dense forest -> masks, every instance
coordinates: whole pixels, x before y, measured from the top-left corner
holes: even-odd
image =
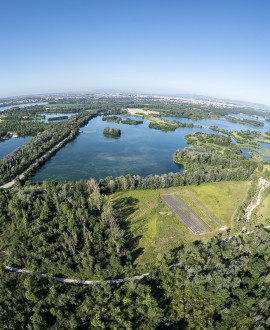
[[[23,122],[16,120],[9,120],[7,121],[5,120],[1,122],[0,129],[0,136],[6,139],[10,138],[12,137],[12,133],[16,133],[17,135],[21,137],[30,136],[35,136],[39,133],[44,131],[44,130],[52,128],[52,125],[42,122]]]
[[[132,268],[130,264],[131,256],[125,244],[124,232],[120,227],[115,216],[110,197],[101,194],[100,189],[96,181],[92,179],[86,182],[70,183],[63,183],[45,182],[41,185],[35,186],[15,187],[12,191],[0,192],[1,200],[0,217],[1,221],[0,238],[0,250],[5,251],[5,263],[20,268],[25,268],[66,277],[93,278],[123,276]]]
[[[200,127],[202,126],[191,124],[193,123],[184,123],[175,120],[171,121],[164,119],[161,121],[162,120],[156,121],[151,121],[149,125],[149,128],[158,129],[158,130],[167,131],[175,131],[177,128],[182,127]]]
[[[186,138],[188,143],[192,143],[193,146],[184,148],[184,149],[176,151],[174,155],[174,160],[176,163],[184,165],[187,172],[196,173],[199,169],[204,170],[204,173],[208,173],[212,168],[226,170],[232,179],[243,179],[249,177],[258,166],[258,162],[248,159],[242,154],[241,149],[238,145],[231,143],[230,137],[216,134],[207,134],[198,132],[193,135],[187,135]]]
[[[178,248],[156,263],[156,267],[161,270],[151,277],[138,281],[132,281],[124,284],[83,286],[72,284],[65,284],[45,279],[41,279],[25,274],[10,273],[3,269],[0,270],[0,321],[4,329],[32,328],[37,329],[45,328],[78,329],[101,328],[136,328],[147,329],[151,328],[188,329],[216,328],[227,329],[265,329],[270,327],[270,286],[269,275],[270,269],[269,256],[270,233],[264,229],[258,229],[253,233],[249,235],[244,234],[226,243],[217,237],[205,244],[198,241]],[[169,270],[167,266],[177,262],[178,266]],[[63,247],[68,252],[68,247]]]
[[[226,148],[222,153],[216,147],[203,145],[197,146],[188,147],[178,151],[174,154],[174,158],[175,162],[179,163],[184,165],[186,169],[195,169],[202,165],[210,166],[214,166],[222,169],[226,168],[239,170],[243,169],[249,171],[251,174],[257,166],[257,162],[250,160],[243,156],[239,147],[233,144],[230,148]]]

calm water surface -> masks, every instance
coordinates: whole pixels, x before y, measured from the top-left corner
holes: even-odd
[[[148,128],[149,121],[144,119],[142,125],[127,125],[114,123],[103,121],[101,115],[89,122],[86,126],[82,128],[82,133],[73,141],[69,143],[54,156],[40,169],[36,173],[32,179],[33,181],[54,180],[73,180],[88,179],[92,177],[99,179],[109,176],[114,177],[130,173],[131,174],[145,176],[149,174],[161,174],[171,172],[183,171],[173,161],[173,154],[177,149],[181,149],[187,146],[184,136],[188,134],[193,134],[199,131],[207,133],[213,132],[206,128],[179,128],[174,132],[164,132]],[[166,119],[197,124],[204,126],[216,126],[228,130],[257,130],[263,132],[270,131],[270,122],[266,122],[261,117],[258,119],[264,121],[265,127],[258,127],[229,122],[225,120],[202,120],[194,121],[189,119],[174,117],[166,117]],[[17,148],[30,139],[30,137],[26,138],[13,138],[0,144],[0,157],[3,157]],[[122,132],[121,137],[117,139],[104,136],[102,132],[105,126],[120,128]],[[61,116],[65,114],[46,114],[45,122],[50,117]],[[235,117],[240,118],[254,119],[254,117],[243,115],[234,115]],[[261,143],[261,146],[270,149],[270,144]],[[249,159],[248,150],[242,149],[243,152]],[[139,119],[137,117],[129,116],[129,118]],[[67,114],[69,116],[74,114]]]
[[[19,104],[8,106],[0,107],[0,111],[8,110],[8,109],[16,107],[22,108],[30,106],[39,105],[49,104],[47,103],[49,102],[39,102],[37,103],[29,103]]]
[[[262,147],[268,149],[270,149],[270,144],[261,142],[257,143]]]
[[[21,147],[24,143],[28,142],[31,138],[32,137],[21,137],[17,138],[12,138],[3,142],[0,142],[0,158],[2,158],[4,157],[15,150],[17,148]]]
[[[176,172],[183,169],[178,167],[173,161],[173,154],[177,149],[181,149],[187,146],[184,136],[188,134],[193,134],[198,131],[206,132],[210,132],[210,129],[187,128],[180,128],[173,132],[163,132],[158,130],[150,129],[148,120],[144,120],[144,124],[136,126],[112,123],[103,121],[101,115],[88,123],[82,130],[83,132],[73,141],[68,144],[63,148],[36,173],[32,179],[35,181],[50,180],[73,180],[88,179],[92,177],[99,179],[109,176],[118,176],[130,173],[131,174],[144,176],[150,174],[159,174],[171,172]],[[102,133],[105,126],[120,128],[122,132],[121,137],[117,139],[106,137]],[[130,118],[139,119],[136,117],[128,116]]]
[[[39,121],[48,122],[48,119],[54,117],[56,117],[67,116],[68,118],[72,116],[72,115],[79,114],[77,113],[61,113],[53,114],[41,113],[41,115],[45,115],[45,119],[36,120]],[[65,119],[63,120],[55,120],[50,122],[62,121],[60,122],[65,121],[69,120],[67,119]]]
[[[249,159],[253,158],[249,155],[248,151],[249,152],[252,150],[248,149],[241,149],[243,155],[244,155]]]
[[[195,124],[209,127],[210,126],[216,126],[222,129],[233,131],[248,130],[256,130],[261,132],[270,131],[270,122],[264,121],[266,120],[262,117],[254,118],[256,117],[240,114],[228,114],[231,116],[240,119],[248,119],[260,121],[264,123],[264,126],[256,126],[243,124],[235,123],[230,122],[225,119],[209,120],[211,119],[203,119],[195,121],[190,119],[178,117],[163,117],[161,118],[172,120],[177,120],[181,122],[193,123]]]

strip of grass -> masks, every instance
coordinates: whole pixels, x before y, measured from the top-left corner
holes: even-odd
[[[239,205],[243,202],[247,195],[250,184],[248,181],[231,181],[227,182],[208,183],[198,186],[191,186],[187,188],[197,197],[199,201],[205,205],[210,212],[211,212],[218,218],[227,226],[230,227],[231,219],[235,211]]]
[[[225,224],[213,213],[205,206],[190,189],[182,189],[177,192],[177,194],[193,211],[194,212],[213,230],[215,230],[221,227],[225,226]]]
[[[251,222],[252,221],[254,226],[262,224],[265,226],[266,226],[270,225],[270,188],[267,188],[264,193],[263,199],[260,205],[255,210],[255,216],[251,218]]]

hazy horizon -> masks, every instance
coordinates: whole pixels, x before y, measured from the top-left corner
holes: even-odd
[[[12,0],[2,4],[1,35],[2,51],[0,55],[0,67],[1,71],[0,98],[28,95],[57,93],[84,92],[101,89],[125,90],[148,94],[176,95],[183,94],[193,94],[222,99],[270,105],[270,72],[269,59],[270,48],[268,41],[270,26],[268,18],[270,3],[264,0],[257,4],[250,0],[228,1],[222,3],[211,0],[186,2],[173,0],[168,2],[150,0],[146,2],[140,0],[135,3],[120,0],[116,2],[98,0],[74,2],[69,0],[38,2],[31,0],[20,2]]]
[[[256,107],[257,106],[265,107],[270,109],[270,105],[256,102],[252,102],[244,100],[240,100],[224,98],[214,97],[209,95],[205,95],[188,93],[183,94],[179,93],[180,94],[162,93],[145,93],[141,91],[126,91],[122,90],[100,89],[84,91],[69,91],[41,93],[31,94],[13,95],[5,97],[0,97],[0,100],[10,99],[14,98],[17,99],[24,98],[28,98],[56,96],[61,96],[66,95],[70,96],[72,95],[76,96],[83,95],[107,94],[108,95],[112,94],[135,95],[154,96],[175,97],[186,98],[191,100],[194,99],[202,100],[206,99],[212,102],[224,102],[230,104],[230,103]]]

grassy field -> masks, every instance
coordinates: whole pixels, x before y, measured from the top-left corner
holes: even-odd
[[[213,230],[215,230],[221,227],[225,227],[225,223],[206,207],[204,202],[201,201],[196,195],[197,191],[193,192],[191,187],[191,189],[182,189],[177,192],[177,194],[195,213]]]
[[[230,226],[233,215],[235,211],[245,198],[249,187],[249,183],[245,181],[243,182],[224,182],[207,184],[203,184],[199,186],[177,187],[177,188],[154,190],[138,190],[114,193],[112,196],[115,208],[121,210],[121,212],[117,212],[117,216],[126,232],[130,250],[131,250],[136,264],[150,266],[166,252],[182,244],[193,241],[198,240],[206,241],[218,232],[218,228],[224,226]],[[162,200],[159,194],[169,194],[176,193],[182,198],[186,193],[185,202],[191,207],[195,213],[199,212],[206,220],[207,214],[212,216],[211,221],[216,221],[215,226],[216,230],[212,233],[208,233],[203,235],[194,235],[186,226]],[[190,196],[195,196],[194,200],[199,201],[199,205],[195,203]]]
[[[270,225],[270,188],[267,188],[264,193],[263,196],[262,202],[261,203],[254,212],[255,214],[251,219],[252,223],[254,226],[257,225],[262,224],[265,226],[266,226]]]
[[[241,203],[246,198],[247,192],[250,186],[250,183],[246,181],[232,181],[228,182],[222,182],[207,184],[203,184],[199,186],[191,186],[187,189],[196,196],[200,202],[204,204],[210,212],[211,212],[225,225],[229,227],[231,226],[231,219],[234,212]],[[188,203],[187,198],[183,200]],[[196,207],[195,210],[196,213]]]

